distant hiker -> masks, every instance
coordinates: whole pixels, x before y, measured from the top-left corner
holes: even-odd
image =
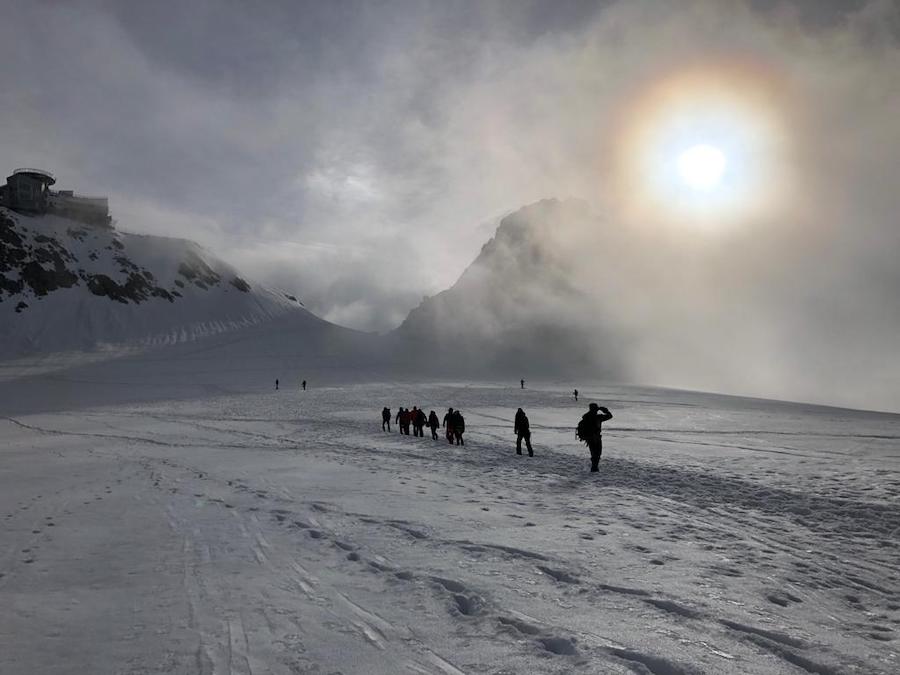
[[[578,401],[578,397],[579,393],[576,387],[573,392],[574,398],[576,402]]]
[[[521,379],[520,381],[520,385],[521,389],[524,389],[525,387],[525,383],[524,379]]]
[[[306,391],[307,387],[307,381],[305,380],[303,380],[301,384],[302,390],[305,391]]]
[[[514,431],[517,435],[516,450],[518,455],[522,455],[522,450],[521,445],[524,438],[529,457],[534,456],[530,440],[531,436],[529,419],[521,407],[519,408],[515,416],[514,427]]]
[[[454,438],[453,428],[454,414],[454,409],[452,408],[448,408],[448,412],[444,416],[442,425],[446,428],[446,437],[449,444],[453,444]]]
[[[602,423],[613,417],[608,408],[600,406],[595,403],[590,403],[588,412],[584,414],[576,429],[576,436],[587,444],[591,455],[591,472],[597,472],[599,463],[602,453]]]
[[[411,420],[413,427],[414,436],[419,437],[424,437],[424,427],[427,419],[423,411],[414,406],[411,415]]]
[[[440,425],[440,422],[434,410],[432,410],[428,417],[427,424],[431,430],[433,440],[438,440],[438,436],[437,429]]]
[[[276,391],[279,390],[279,381],[276,377],[275,384],[275,389]]]
[[[405,408],[401,408],[400,418],[400,430],[402,434],[409,435],[410,431],[410,425],[412,417],[411,412]]]
[[[465,445],[463,438],[463,434],[465,431],[465,422],[464,418],[459,410],[454,411],[452,421],[453,435],[456,445]]]
[[[382,425],[383,431],[391,432],[391,417],[392,417],[390,409],[388,407],[384,407],[382,411]]]
[[[402,406],[398,408],[398,412],[395,418],[395,423],[399,426],[399,431],[402,435],[403,431],[401,421],[403,414],[404,409]]]

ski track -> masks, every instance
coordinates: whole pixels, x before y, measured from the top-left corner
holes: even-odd
[[[89,510],[121,484],[138,508],[157,514],[174,541],[165,570],[177,561],[175,592],[184,603],[184,649],[166,654],[168,672],[256,674],[323,672],[420,673],[514,672],[785,673],[890,673],[897,664],[895,633],[900,625],[900,566],[896,544],[900,527],[897,466],[879,458],[883,442],[898,439],[894,433],[707,430],[610,424],[601,474],[588,476],[584,450],[571,439],[572,429],[552,422],[534,424],[536,458],[515,457],[510,421],[484,404],[497,394],[488,388],[393,386],[392,397],[424,402],[425,410],[461,400],[470,427],[465,448],[382,432],[369,388],[325,390],[315,399],[229,396],[197,402],[3,419],[0,434],[65,461],[114,467],[116,478],[84,470],[74,484],[2,501],[8,533],[0,550],[0,595],[29,580],[53,527],[67,518],[77,527],[77,505]],[[814,453],[812,440],[856,444],[875,456],[883,486],[873,491],[852,463],[853,448]],[[332,492],[317,484],[318,471],[326,481],[350,471],[354,492]],[[806,462],[812,456],[821,465],[786,478],[772,461]],[[666,402],[622,397],[618,405],[658,407]],[[679,447],[677,456],[643,451],[661,442]],[[797,439],[798,447],[771,445],[768,436]],[[667,403],[702,417],[702,405]],[[690,445],[715,449],[711,457],[699,457]],[[161,667],[146,660],[123,673]],[[734,434],[753,441],[733,444]],[[759,459],[773,453],[790,459]]]

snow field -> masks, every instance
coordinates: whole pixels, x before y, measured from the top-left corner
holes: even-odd
[[[586,385],[577,405],[564,387],[398,382],[297,389],[282,380],[283,390],[234,391],[169,400],[157,390],[152,401],[69,410],[17,411],[0,419],[0,515],[4,524],[0,553],[0,672],[413,673],[890,673],[898,670],[897,632],[900,621],[897,542],[900,529],[900,417],[887,415],[634,387]],[[380,411],[383,407],[461,408],[467,420],[466,447],[381,432]],[[611,407],[600,474],[590,475],[587,449],[574,439],[574,425],[591,400]],[[536,457],[517,456],[511,418],[520,405],[530,416]]]

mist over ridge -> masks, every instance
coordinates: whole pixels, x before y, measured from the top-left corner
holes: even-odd
[[[891,368],[896,368],[896,346],[890,336],[900,334],[900,317],[883,311],[891,305],[890,286],[860,302],[845,303],[847,274],[858,284],[892,273],[888,266],[862,268],[858,250],[834,247],[840,233],[814,240],[802,224],[772,227],[766,232],[737,229],[715,234],[616,224],[609,216],[597,215],[586,201],[546,199],[503,217],[495,233],[452,287],[423,301],[393,334],[426,345],[424,367],[445,372],[585,379],[593,377],[737,394],[900,411],[900,397],[892,381]],[[827,272],[820,267],[824,256],[830,260]]]

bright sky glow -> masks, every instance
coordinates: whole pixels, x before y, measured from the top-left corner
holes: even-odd
[[[680,154],[677,163],[678,175],[686,187],[698,191],[708,191],[714,189],[720,184],[726,169],[726,156],[717,148],[707,144],[699,144],[691,147]]]
[[[764,72],[742,66],[723,70],[699,68],[671,73],[637,91],[622,112],[622,127],[616,134],[615,176],[624,214],[644,223],[691,225],[718,229],[772,212],[786,183],[780,140],[784,137],[775,88]]]

